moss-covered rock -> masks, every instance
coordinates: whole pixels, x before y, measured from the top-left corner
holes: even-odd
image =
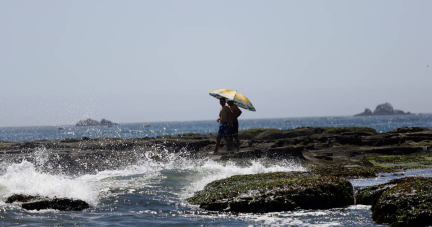
[[[369,155],[366,156],[369,161],[373,164],[377,166],[381,165],[382,167],[383,165],[390,166],[395,166],[408,169],[409,168],[431,168],[432,166],[432,154],[430,153],[426,153],[418,152],[413,154],[397,155],[383,155],[379,154]]]
[[[374,129],[369,127],[359,127],[356,126],[352,127],[320,127],[323,129],[325,134],[332,134],[353,133],[360,133],[358,134],[365,133],[376,133],[378,132]]]
[[[362,204],[368,204],[372,205],[372,218],[377,223],[389,223],[393,226],[428,226],[432,225],[432,178],[416,177],[406,177],[408,178],[396,179],[384,184],[369,187],[359,190],[356,197],[357,203]]]
[[[248,212],[261,213],[265,212],[288,211],[296,209],[324,209],[347,206],[354,203],[353,190],[351,183],[343,179],[329,176],[319,176],[302,172],[277,172],[275,173],[270,173],[246,175],[238,175],[225,179],[212,182],[205,187],[204,190],[198,192],[192,197],[186,200],[192,204],[197,205],[206,210],[221,211]]]

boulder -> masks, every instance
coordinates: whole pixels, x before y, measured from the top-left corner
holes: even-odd
[[[379,224],[384,223],[389,223],[393,226],[428,226],[432,225],[432,178],[418,177],[408,177],[400,179],[396,179],[384,184],[369,187],[361,189],[357,192],[356,199],[357,203],[360,204],[372,205],[372,217],[375,222]]]
[[[29,210],[55,209],[62,211],[81,211],[85,209],[89,208],[89,204],[84,201],[80,200],[76,200],[64,198],[56,198],[52,199],[46,200],[32,202],[22,203],[22,208]]]
[[[354,204],[353,192],[353,188],[350,182],[341,178],[329,176],[320,176],[302,172],[277,172],[273,173],[269,173],[245,175],[238,175],[225,179],[215,181],[205,186],[204,190],[198,192],[192,197],[186,200],[192,204],[197,205],[206,210],[262,213],[269,212],[289,211],[297,209],[325,209],[348,206]]]
[[[18,202],[22,203],[22,209],[33,210],[50,209],[54,209],[62,211],[80,211],[86,209],[90,207],[88,203],[84,201],[65,198],[52,198],[36,196],[18,194],[14,194],[6,199],[6,203]]]

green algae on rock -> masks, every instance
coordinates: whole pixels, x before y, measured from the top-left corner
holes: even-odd
[[[369,187],[359,190],[356,196],[356,200],[358,204],[372,205],[372,218],[377,223],[389,223],[393,226],[428,226],[432,225],[432,178],[418,177],[407,177],[400,179],[396,179],[384,184]]]
[[[259,213],[283,211],[288,211],[298,209],[325,209],[348,206],[354,204],[353,192],[353,188],[350,182],[341,178],[326,176],[319,176],[308,173],[300,172],[277,172],[273,173],[269,173],[245,175],[238,175],[225,179],[215,181],[205,186],[204,190],[198,192],[192,197],[186,200],[194,205],[198,205],[205,210],[219,211],[250,212]]]
[[[399,167],[407,169],[424,168],[432,168],[432,153],[420,153],[418,152],[413,154],[397,155],[382,155],[378,154],[372,155],[366,155],[367,159],[373,164],[377,166],[390,166]]]

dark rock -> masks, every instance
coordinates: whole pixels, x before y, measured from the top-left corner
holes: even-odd
[[[86,209],[90,207],[88,203],[84,201],[64,198],[54,198],[52,199],[45,197],[26,195],[18,194],[14,194],[6,199],[6,203],[18,202],[22,203],[22,208],[29,210],[53,209],[64,211],[80,211]]]
[[[294,158],[305,159],[302,153],[302,152],[304,149],[304,147],[300,146],[295,147],[293,146],[288,146],[286,147],[272,148],[268,149],[265,153],[265,156],[269,158]]]
[[[382,193],[388,189],[393,187],[397,184],[393,182],[392,183],[388,183],[379,185],[372,186],[359,189],[356,194],[356,204],[371,205],[375,205]]]
[[[247,151],[237,152],[233,154],[223,155],[221,158],[221,160],[228,160],[233,158],[240,159],[248,158],[251,159],[256,158],[260,158],[264,156],[264,152],[258,149],[254,149],[256,150],[251,150]]]
[[[348,206],[354,203],[352,186],[350,182],[340,178],[327,176],[319,176],[298,172],[277,172],[273,173],[244,175],[238,175],[225,179],[212,182],[205,187],[203,191],[198,192],[192,197],[187,199],[191,204],[200,205],[200,207],[207,210],[222,211],[247,212],[261,213],[268,212],[289,211],[297,209],[325,209]]]
[[[63,198],[59,199],[55,198],[51,200],[44,200],[40,201],[23,203],[22,208],[29,210],[55,209],[62,211],[81,211],[90,207],[89,204],[84,201],[80,200],[67,199]]]
[[[422,147],[404,146],[389,146],[387,147],[377,147],[368,149],[364,149],[364,152],[367,153],[388,154],[386,155],[402,155],[415,153],[424,151]]]
[[[335,137],[335,139],[336,141],[341,144],[359,145],[359,147],[362,143],[362,137],[358,135],[341,135],[343,136]]]
[[[399,128],[394,130],[389,131],[388,133],[408,133],[419,132],[428,131],[429,129],[425,127],[401,127],[403,128]]]
[[[28,202],[36,200],[39,200],[43,198],[39,196],[24,195],[22,194],[15,194],[7,198],[5,202],[7,203],[20,202]]]
[[[358,204],[372,204],[372,217],[375,222],[379,224],[384,223],[389,223],[393,226],[428,226],[432,225],[432,178],[416,177],[407,177],[405,178],[393,180],[385,184],[374,186],[359,190],[356,197]]]

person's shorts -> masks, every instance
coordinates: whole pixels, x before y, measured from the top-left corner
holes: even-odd
[[[237,136],[238,134],[238,130],[239,126],[238,121],[234,121],[233,123],[233,127],[231,127],[231,131],[230,132],[231,136]]]
[[[218,136],[224,138],[229,137],[232,135],[230,134],[231,130],[230,123],[226,122],[220,122],[219,127]]]

